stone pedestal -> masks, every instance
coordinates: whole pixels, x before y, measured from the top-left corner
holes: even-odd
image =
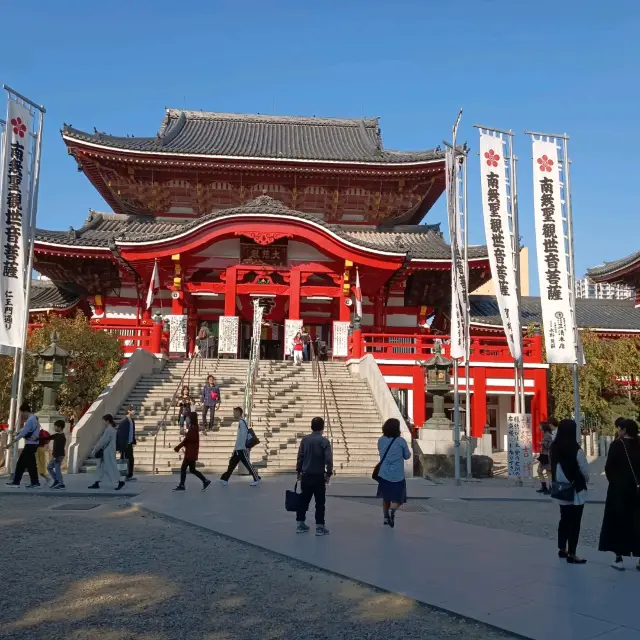
[[[416,449],[417,459],[417,471],[421,476],[454,477],[455,465],[455,448],[452,430],[422,428],[414,444]],[[471,442],[472,450],[472,473],[475,478],[491,477],[493,462],[492,457],[485,455],[475,455],[476,448],[473,438]],[[468,442],[461,439],[459,451],[460,462],[463,476],[466,471],[466,454]],[[486,450],[483,445],[480,450]]]

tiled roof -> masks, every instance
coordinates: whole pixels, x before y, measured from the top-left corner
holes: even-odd
[[[640,331],[640,308],[635,308],[634,300],[576,299],[576,311],[578,326],[582,328],[628,331]],[[492,296],[482,295],[471,295],[470,299],[471,307],[471,322],[477,323],[501,326],[502,324],[496,298]],[[525,327],[530,323],[540,324],[542,322],[540,301],[540,297],[523,297],[521,302],[522,314],[522,323]]]
[[[425,162],[444,159],[444,152],[439,149],[407,152],[383,149],[378,118],[347,119],[234,114],[168,109],[157,136],[144,138],[113,136],[98,132],[91,134],[64,125],[63,136],[72,139],[125,150],[172,155],[188,154],[269,159],[295,159],[317,161],[338,161],[389,164]]]
[[[595,279],[600,279],[632,265],[637,262],[640,267],[640,250],[624,258],[610,262],[606,262],[602,265],[592,268],[587,271],[588,276]]]
[[[62,288],[52,281],[48,280],[32,280],[30,292],[29,308],[32,312],[56,309],[60,310],[72,308],[79,303],[79,298],[74,294]]]
[[[36,241],[91,248],[108,247],[110,242],[116,240],[122,244],[167,239],[188,231],[207,222],[230,215],[260,215],[288,216],[314,222],[343,239],[364,248],[408,255],[413,258],[449,260],[451,247],[445,242],[438,225],[420,225],[404,227],[396,227],[392,230],[353,230],[347,227],[325,223],[317,215],[291,210],[279,201],[267,196],[261,196],[241,206],[217,211],[193,220],[171,220],[91,212],[89,217],[81,229],[65,232],[57,231],[36,230]],[[469,253],[472,258],[487,257],[486,247],[471,247]]]

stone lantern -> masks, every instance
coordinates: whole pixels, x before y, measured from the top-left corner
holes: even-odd
[[[454,362],[442,355],[440,343],[436,343],[433,357],[426,361],[420,363],[425,370],[426,374],[426,380],[425,391],[431,394],[433,398],[433,414],[431,418],[425,422],[425,427],[429,429],[451,429],[451,422],[446,416],[444,410],[444,397],[452,391],[450,370]]]
[[[65,418],[56,410],[56,402],[57,392],[60,386],[67,378],[67,368],[70,355],[67,351],[57,345],[58,335],[54,332],[51,336],[51,344],[37,355],[38,372],[35,381],[40,383],[43,387],[43,405],[38,415],[41,426],[49,432],[53,432],[53,423],[57,420]]]

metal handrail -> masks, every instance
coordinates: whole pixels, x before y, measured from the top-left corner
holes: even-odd
[[[174,420],[175,418],[175,399],[182,387],[186,376],[188,386],[190,386],[190,378],[192,365],[194,368],[194,375],[196,375],[195,369],[198,368],[198,374],[202,373],[202,358],[196,353],[190,360],[189,364],[177,385],[172,396],[169,404],[166,408],[163,417],[158,423],[158,428],[154,436],[153,454],[152,463],[152,474],[157,474],[156,463],[157,442],[161,429],[163,434],[163,447],[166,446],[166,431],[168,414],[171,408],[174,407]],[[193,364],[197,362],[197,365]]]
[[[320,365],[320,361],[316,352],[313,341],[309,340],[312,365],[312,375],[318,382],[318,390],[320,395],[321,405],[325,422],[325,426],[328,432],[330,442],[333,448],[333,431],[329,411],[329,407],[325,389],[325,384],[323,379]]]

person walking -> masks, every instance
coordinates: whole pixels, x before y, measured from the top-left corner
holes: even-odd
[[[640,572],[640,441],[638,437],[638,424],[632,420],[624,420],[620,422],[616,421],[617,429],[617,439],[610,445],[604,472],[609,483],[598,549],[604,552],[611,552],[616,555],[611,565],[615,570],[623,571],[625,567],[623,558],[632,556],[638,560],[636,568]]]
[[[210,340],[211,334],[210,330],[206,321],[203,321],[199,330],[196,342],[198,347],[198,351],[201,358],[210,358]]]
[[[125,417],[118,426],[117,433],[117,448],[121,455],[121,460],[127,459],[127,474],[125,478],[126,481],[136,481],[133,475],[134,465],[134,446],[137,444],[135,432],[135,409],[131,406],[127,408]]]
[[[228,469],[221,477],[218,482],[224,486],[228,486],[228,482],[233,472],[239,463],[242,463],[254,479],[249,485],[254,487],[260,485],[261,479],[250,460],[247,447],[247,443],[249,436],[249,428],[243,416],[243,410],[239,406],[233,409],[234,418],[238,423],[237,437],[233,453],[229,461]]]
[[[540,426],[543,436],[541,443],[540,454],[538,458],[538,463],[537,474],[542,486],[537,492],[542,494],[549,495],[551,491],[551,468],[550,451],[553,440],[553,430],[551,425],[547,422],[542,422]]]
[[[116,449],[117,431],[112,414],[106,414],[102,419],[105,427],[102,435],[99,441],[92,449],[90,456],[98,458],[98,463],[96,471],[95,482],[87,488],[92,489],[99,489],[101,480],[107,479],[116,485],[115,489],[120,490],[125,486],[125,482],[121,480],[116,457]]]
[[[174,449],[177,453],[184,447],[184,455],[180,472],[180,481],[173,491],[184,491],[185,487],[186,475],[187,469],[202,482],[202,491],[205,491],[211,483],[203,474],[196,469],[196,464],[199,454],[199,430],[197,412],[191,412],[186,420],[187,430],[185,438]]]
[[[589,478],[589,469],[585,454],[576,440],[577,434],[577,426],[575,421],[570,419],[564,419],[559,424],[554,441],[550,450],[553,484],[552,497],[560,508],[560,519],[558,527],[558,556],[565,559],[570,564],[585,564],[586,560],[576,555],[583,512],[587,497],[587,486]]]
[[[406,483],[404,469],[404,461],[410,459],[411,455],[407,442],[401,435],[399,419],[389,418],[383,425],[383,434],[378,441],[378,448],[380,459],[380,467],[378,473],[378,481],[377,498],[382,498],[383,516],[383,524],[394,528],[396,511],[407,501]]]
[[[304,327],[301,333],[301,338],[303,346],[303,361],[311,361],[310,354],[310,350],[311,336],[309,332],[308,328]]]
[[[64,433],[65,421],[61,419],[54,422],[54,434],[51,435],[52,449],[52,455],[47,468],[53,481],[51,489],[61,490],[65,489],[61,468],[62,462],[66,454],[66,437]]]
[[[180,434],[185,435],[185,423],[192,410],[192,406],[194,402],[190,395],[190,390],[188,386],[184,386],[182,390],[182,395],[176,402],[179,408],[178,424],[180,428]]]
[[[303,343],[300,331],[294,336],[293,347],[293,358],[294,364],[302,365],[303,359]]]
[[[322,417],[314,417],[311,422],[312,433],[303,437],[300,444],[297,459],[296,469],[301,486],[300,507],[297,512],[297,533],[305,533],[309,531],[309,527],[305,521],[311,498],[315,498],[315,512],[316,536],[328,535],[329,531],[325,525],[326,488],[333,473],[333,458],[331,445],[329,441],[323,434],[325,423]]]
[[[40,431],[41,427],[37,417],[33,413],[29,402],[24,402],[20,407],[21,419],[23,423],[23,427],[12,440],[7,442],[4,448],[9,449],[14,443],[19,441],[24,438],[25,444],[17,461],[12,481],[6,484],[7,486],[14,487],[19,487],[25,470],[27,470],[31,481],[27,488],[40,488],[38,477],[36,458],[36,453],[38,448]]]
[[[213,430],[214,421],[216,409],[220,407],[221,401],[221,395],[219,386],[215,384],[215,379],[213,375],[209,375],[205,384],[202,389],[201,400],[203,406],[202,413],[202,425],[203,433]],[[207,424],[207,413],[209,413],[209,420]]]
[[[39,434],[38,448],[36,451],[36,462],[38,474],[41,478],[43,478],[46,484],[49,479],[47,472],[47,456],[48,446],[51,440],[51,434],[45,429],[41,428]]]

